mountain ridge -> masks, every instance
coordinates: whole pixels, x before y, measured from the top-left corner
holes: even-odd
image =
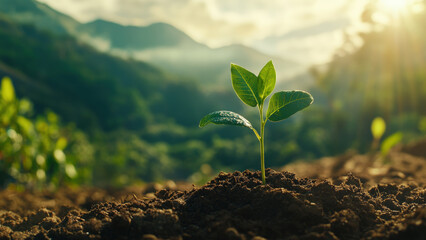
[[[47,4],[32,0],[0,0],[0,12],[12,19],[20,23],[30,23],[43,30],[47,30],[59,34],[71,34],[79,23],[78,21],[71,17],[54,9],[47,5]]]
[[[121,24],[104,20],[97,20],[87,23],[81,23],[70,17],[53,9],[47,5],[33,0],[0,0],[1,5],[9,5],[9,10],[3,13],[16,20],[36,25],[38,28],[56,33],[73,35],[83,42],[87,43],[100,51],[124,58],[147,62],[171,74],[184,76],[202,84],[206,90],[228,88],[229,63],[233,62],[243,66],[248,69],[258,69],[266,62],[272,59],[277,67],[278,81],[284,81],[306,70],[306,66],[284,59],[279,56],[271,56],[256,49],[238,44],[216,48],[211,48],[194,40],[181,30],[168,23],[156,23],[146,26],[125,26]],[[10,11],[11,6],[20,4],[33,7],[21,8],[15,7],[14,11]],[[37,12],[32,16],[30,11]]]
[[[195,41],[182,31],[170,24],[162,22],[158,22],[143,26],[124,25],[102,19],[96,19],[96,20],[77,26],[77,31],[80,34],[88,34],[94,37],[102,37],[110,41],[111,48],[117,48],[125,50],[137,50],[161,47],[169,47],[173,46],[186,47],[204,47],[204,45]]]
[[[152,63],[157,66],[168,72],[192,79],[204,85],[204,89],[213,90],[217,90],[229,87],[228,85],[229,65],[232,62],[241,65],[248,69],[260,69],[268,60],[273,60],[277,68],[278,81],[285,81],[305,71],[306,67],[298,63],[275,56],[268,55],[258,50],[242,44],[233,44],[217,48],[211,48],[201,43],[195,41],[186,34],[172,25],[165,23],[156,23],[146,26],[139,26],[125,25],[101,19],[98,19],[78,27],[78,32],[85,35],[86,41],[93,42],[92,45],[103,45],[99,42],[104,42],[105,47],[101,48],[100,50],[119,56]],[[154,32],[157,34],[150,34],[150,32]],[[164,31],[165,28],[170,31]],[[151,38],[152,35],[156,36]]]

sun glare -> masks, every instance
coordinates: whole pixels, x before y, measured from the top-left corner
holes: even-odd
[[[388,11],[395,12],[399,12],[403,10],[403,9],[407,7],[409,0],[379,0],[379,6]]]

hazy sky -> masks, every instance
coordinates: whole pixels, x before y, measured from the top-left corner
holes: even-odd
[[[39,0],[62,12],[72,16],[81,22],[85,22],[101,18],[127,25],[145,25],[159,21],[169,23],[182,30],[196,40],[206,44],[211,47],[218,47],[235,43],[240,43],[255,47],[260,50],[278,55],[285,55],[289,58],[298,61],[308,60],[313,63],[320,63],[326,61],[330,55],[342,43],[342,30],[353,32],[357,27],[360,14],[367,0],[210,0]]]

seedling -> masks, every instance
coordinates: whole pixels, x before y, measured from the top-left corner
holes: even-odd
[[[260,118],[260,135],[248,120],[239,114],[229,111],[218,111],[210,113],[201,119],[199,126],[203,127],[210,123],[217,124],[232,125],[246,127],[253,131],[260,143],[261,172],[263,185],[266,183],[265,176],[264,149],[264,134],[265,126],[267,121],[277,122],[288,118],[295,113],[307,107],[312,104],[313,98],[308,92],[296,90],[290,91],[283,91],[277,92],[271,96],[265,118],[264,115],[264,104],[267,97],[271,94],[275,87],[276,81],[276,71],[271,60],[262,69],[258,76],[238,65],[231,64],[231,78],[233,88],[240,100],[249,106],[254,107],[258,107]]]
[[[384,162],[386,162],[386,159],[389,152],[392,148],[400,142],[402,141],[403,134],[401,132],[397,132],[391,135],[382,141],[380,145],[380,141],[384,134],[386,130],[386,123],[383,118],[379,117],[377,117],[373,119],[371,126],[371,132],[373,136],[373,141],[371,149],[371,154],[374,154],[374,150],[375,151],[380,147],[381,156]]]
[[[371,150],[372,152],[378,149],[380,142],[381,139],[386,130],[386,124],[383,118],[379,117],[375,117],[377,118],[374,118],[371,124],[371,131],[373,138],[373,142],[371,148]]]
[[[386,160],[386,158],[393,147],[402,141],[403,135],[401,132],[397,132],[384,139],[380,147],[381,157]]]

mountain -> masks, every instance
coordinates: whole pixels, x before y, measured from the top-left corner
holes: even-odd
[[[17,22],[24,23],[30,23],[41,29],[50,31],[55,33],[64,34],[73,33],[75,29],[80,23],[72,18],[51,8],[47,5],[33,0],[0,0],[0,13],[7,16]]]
[[[205,45],[196,42],[183,32],[168,24],[162,23],[158,23],[143,27],[131,26],[125,26],[115,23],[102,20],[96,20],[96,21],[81,25],[78,29],[79,36],[94,45],[102,46],[100,50],[107,51],[113,54],[127,58],[131,58],[152,63],[169,72],[184,76],[195,80],[202,83],[208,89],[220,89],[229,87],[229,70],[231,62],[241,65],[248,69],[255,69],[260,70],[263,65],[268,61],[272,59],[277,68],[277,73],[279,80],[283,81],[306,70],[305,66],[274,56],[267,55],[247,46],[236,44],[219,48],[210,48]]]
[[[232,45],[216,49],[204,48],[161,48],[133,51],[127,51],[119,49],[113,49],[110,51],[114,54],[128,57],[156,64],[169,72],[193,79],[202,84],[207,89],[229,89],[230,85],[230,63],[235,63],[244,67],[254,72],[258,72],[265,63],[272,59],[277,70],[278,81],[283,81],[299,72],[304,70],[303,66],[290,61],[285,61],[278,57],[272,57],[255,50],[242,45]]]
[[[16,86],[17,94],[30,98],[39,110],[49,108],[60,114],[66,119],[88,127],[99,126],[105,129],[113,128],[120,124],[131,126],[138,124],[143,125],[148,121],[147,102],[150,97],[148,89],[155,89],[163,75],[160,71],[144,63],[126,61],[99,53],[87,45],[80,45],[74,38],[67,36],[58,36],[39,31],[32,26],[16,24],[6,19],[0,18],[0,68],[3,73],[11,76]],[[126,112],[133,115],[122,116]]]
[[[4,14],[13,19],[22,23],[31,23],[41,29],[60,34],[70,34],[91,45],[98,50],[129,59],[135,59],[151,63],[167,72],[189,78],[202,84],[205,90],[222,89],[229,88],[229,68],[231,62],[241,65],[250,70],[258,71],[268,61],[272,59],[277,69],[278,81],[284,81],[306,70],[306,66],[290,61],[285,60],[279,56],[273,56],[262,53],[250,47],[239,45],[234,45],[213,49],[195,41],[185,33],[167,23],[156,23],[146,26],[126,26],[103,20],[97,20],[88,23],[82,24],[72,18],[57,11],[42,3],[32,0],[0,0],[0,13]]]
[[[81,34],[88,34],[88,36],[104,38],[109,41],[111,48],[116,48],[126,50],[135,50],[148,49],[160,47],[203,47],[203,45],[195,41],[181,31],[171,25],[164,23],[155,23],[145,27],[127,26],[123,26],[119,24],[99,19],[85,24],[81,24],[77,27],[77,31]]]
[[[99,52],[69,36],[59,36],[40,31],[32,26],[28,25],[17,24],[5,18],[0,16],[0,77],[7,75],[11,77],[14,82],[18,95],[29,98],[35,105],[37,111],[41,112],[47,109],[51,109],[59,114],[68,122],[76,122],[78,126],[85,129],[100,128],[107,131],[120,128],[138,130],[144,129],[148,125],[160,121],[172,121],[184,125],[196,126],[196,122],[203,113],[214,108],[210,100],[205,97],[197,86],[184,79],[172,77],[160,70],[144,62],[123,59]]]

